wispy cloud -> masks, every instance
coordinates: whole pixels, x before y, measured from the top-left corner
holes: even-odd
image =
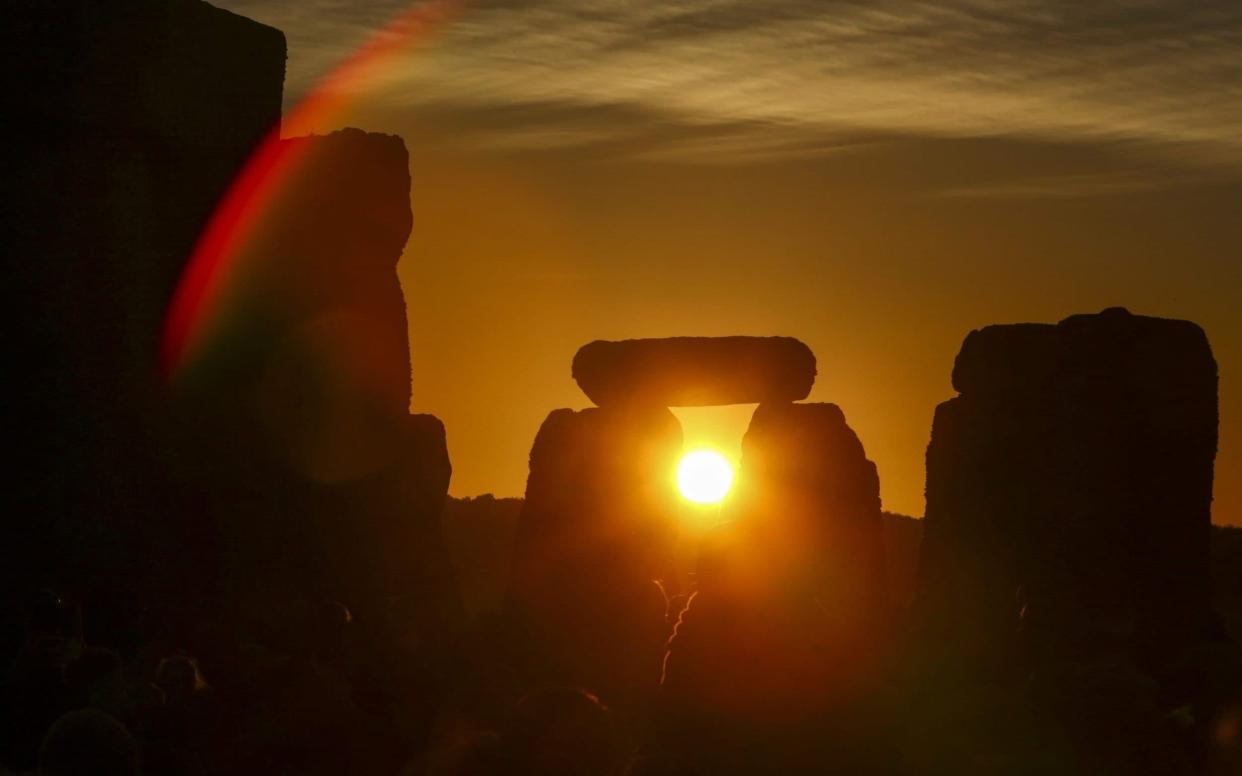
[[[634,114],[703,130],[698,141],[683,133],[666,147],[634,148],[636,155],[700,154],[704,156],[821,153],[836,141],[807,142],[807,136],[852,138],[869,132],[936,137],[1012,137],[1055,142],[1126,142],[1179,156],[1188,162],[1242,169],[1242,4],[1235,0],[960,0],[935,4],[910,0],[703,0],[699,2],[639,2],[635,0],[479,0],[429,47],[414,53],[376,84],[374,98],[392,110],[473,110],[548,105],[591,107],[625,105]],[[282,28],[290,37],[290,89],[295,95],[405,4],[396,0],[219,0],[218,4]],[[480,141],[522,148],[614,142],[626,128],[580,122],[570,127],[514,130],[498,124]]]
[[[983,184],[941,189],[932,193],[935,197],[953,199],[1067,199],[1128,194],[1162,188],[1164,182],[1154,177],[1135,172],[1093,172],[1056,175],[1038,175],[1018,178],[1001,183]]]

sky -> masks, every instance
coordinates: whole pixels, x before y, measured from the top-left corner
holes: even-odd
[[[797,336],[817,354],[820,373],[810,399],[839,403],[879,468],[885,508],[922,515],[923,462],[934,406],[954,394],[949,379],[954,356],[969,330],[1000,322],[1050,321],[1119,304],[1139,313],[1192,319],[1206,328],[1220,366],[1221,435],[1214,512],[1217,523],[1242,523],[1242,162],[1242,5],[1235,0],[890,2],[798,1],[491,0],[461,4],[442,27],[366,78],[337,87],[353,94],[351,110],[316,131],[347,125],[402,135],[410,151],[414,229],[398,269],[407,300],[413,368],[412,410],[437,414],[447,426],[455,495],[521,495],[534,433],[552,408],[589,406],[569,375],[573,353],[590,340],[652,336],[741,334]],[[287,107],[410,3],[396,0],[217,0],[214,4],[284,30],[289,42]],[[735,456],[751,407],[679,410],[690,444],[712,444]]]

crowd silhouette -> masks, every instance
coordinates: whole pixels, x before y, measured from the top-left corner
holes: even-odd
[[[669,655],[653,698],[617,692],[615,702],[585,687],[560,684],[533,631],[496,605],[482,608],[454,638],[422,639],[416,629],[356,620],[344,603],[296,600],[266,613],[269,621],[225,643],[218,633],[203,641],[201,657],[158,631],[122,651],[86,639],[80,606],[48,590],[33,591],[20,604],[20,630],[9,629],[0,711],[0,767],[13,774],[392,774],[396,775],[595,774],[931,773],[1233,774],[1240,761],[1242,658],[1228,638],[1201,644],[1157,675],[1132,656],[1122,633],[1087,661],[1034,661],[989,672],[933,659],[912,628],[895,640],[899,650],[865,672],[833,649],[832,624],[810,598],[734,586],[746,603],[721,598],[737,583],[738,531],[729,525],[705,535],[690,595],[668,600]],[[1020,595],[1015,598],[1013,637],[1025,650],[1038,648]],[[1237,567],[1237,530],[1218,529],[1222,572]],[[512,514],[502,516],[490,532],[508,532]],[[503,576],[503,563],[484,572]]]

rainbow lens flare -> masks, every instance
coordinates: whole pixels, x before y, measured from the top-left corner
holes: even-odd
[[[169,304],[160,341],[159,366],[166,380],[175,380],[200,354],[220,320],[228,298],[239,283],[241,267],[260,254],[250,249],[313,153],[312,144],[287,142],[282,136],[302,135],[338,125],[362,92],[357,86],[380,74],[403,52],[430,39],[465,4],[451,0],[431,1],[405,11],[323,78],[257,147],[215,209],[190,256]]]

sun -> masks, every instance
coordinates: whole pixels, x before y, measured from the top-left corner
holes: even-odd
[[[716,504],[723,500],[731,488],[734,476],[733,467],[724,456],[713,450],[701,449],[686,453],[680,461],[677,472],[677,482],[679,490],[683,497],[692,502],[700,504]]]

